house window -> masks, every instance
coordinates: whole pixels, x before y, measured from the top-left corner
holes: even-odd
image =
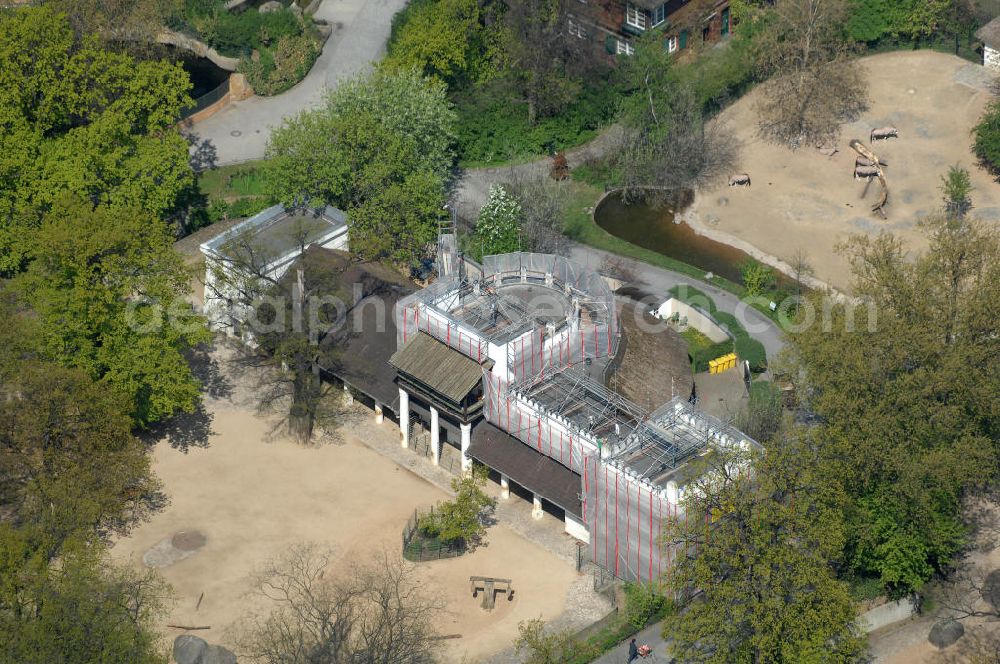
[[[622,54],[629,55],[634,55],[635,51],[634,46],[629,42],[624,40],[618,39],[616,53],[620,55]]]
[[[653,10],[651,14],[652,22],[652,26],[657,26],[663,23],[666,19],[666,4],[661,4]]]
[[[673,53],[678,50],[679,46],[678,38],[675,36],[671,36],[667,38],[666,43],[667,49],[669,53]]]
[[[730,11],[727,6],[721,13],[721,25],[720,34],[724,37],[729,35],[731,26]]]
[[[643,9],[631,4],[627,4],[626,9],[626,24],[640,30],[646,30],[647,24],[646,26],[647,18]]]
[[[568,33],[571,35],[582,39],[587,37],[587,32],[583,25],[577,22],[572,19],[568,19]]]

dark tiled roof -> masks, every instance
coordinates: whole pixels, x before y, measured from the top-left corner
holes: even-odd
[[[1000,16],[989,22],[976,31],[975,36],[988,46],[995,49],[1000,49]]]
[[[324,338],[321,347],[334,352],[325,353],[321,363],[322,369],[364,393],[398,414],[398,389],[394,382],[397,371],[387,362],[396,349],[396,328],[392,313],[397,300],[414,291],[413,285],[390,267],[379,263],[353,261],[348,252],[312,246],[307,249],[297,264],[311,270],[321,270],[330,275],[333,288],[329,294],[337,296],[345,303],[354,303],[354,289],[356,284],[362,299],[349,310],[345,323],[335,333]],[[290,269],[285,275],[291,279],[296,270]]]
[[[578,518],[581,514],[581,476],[487,422],[481,422],[473,430],[469,452],[470,456],[493,469],[507,476],[513,481],[537,494]]]
[[[460,402],[482,381],[483,369],[480,364],[425,333],[421,332],[412,338],[390,358],[389,362],[401,372],[425,385],[456,403]]]

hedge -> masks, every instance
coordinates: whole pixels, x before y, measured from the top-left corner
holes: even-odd
[[[710,361],[733,352],[734,350],[734,341],[727,339],[726,341],[720,342],[703,349],[696,350],[691,354],[693,371],[697,373],[703,372],[708,370]]]
[[[761,373],[767,370],[767,365],[766,352],[762,343],[748,336],[741,336],[736,339],[735,344],[735,352],[739,358],[748,362],[750,369],[753,373]]]
[[[708,361],[730,352],[735,352],[740,359],[748,362],[753,373],[761,373],[767,370],[766,351],[762,343],[751,337],[735,316],[727,312],[717,310],[714,301],[702,291],[686,285],[672,287],[668,291],[672,296],[686,303],[700,308],[710,313],[715,322],[728,331],[735,341],[722,342],[702,351],[692,352],[692,362],[695,373],[708,370]],[[716,353],[708,358],[707,353]],[[722,349],[728,345],[728,349]]]

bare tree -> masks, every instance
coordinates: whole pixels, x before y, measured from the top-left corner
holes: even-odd
[[[570,202],[569,191],[566,184],[538,174],[533,174],[511,167],[504,182],[505,189],[518,200],[522,210],[521,229],[522,248],[529,251],[561,255],[569,255],[569,241],[564,232],[566,215]]]
[[[797,248],[793,254],[790,261],[790,265],[792,269],[792,276],[796,284],[796,294],[800,297],[805,286],[804,282],[815,274],[814,268],[810,262],[806,251],[801,248]]]
[[[206,293],[221,302],[229,302],[228,311],[229,324],[237,331],[251,335],[249,344],[240,348],[237,362],[245,368],[258,370],[258,408],[264,412],[281,412],[289,434],[301,443],[310,443],[316,425],[329,427],[342,412],[339,395],[320,380],[320,367],[332,365],[348,331],[344,325],[352,311],[367,298],[380,294],[383,284],[354,269],[352,265],[322,249],[304,249],[305,233],[293,223],[288,240],[300,246],[301,258],[280,276],[273,269],[274,256],[250,236],[237,236],[227,244],[225,256],[215,259]]]
[[[718,118],[710,122],[706,121],[695,91],[688,85],[679,85],[667,103],[661,106],[655,115],[658,123],[625,125],[619,160],[622,166],[623,195],[627,199],[644,199],[677,206],[683,202],[677,198],[684,191],[698,187],[718,178],[733,168],[737,160],[739,148],[738,142],[729,127]]]
[[[763,86],[756,110],[760,118],[759,132],[765,138],[794,148],[828,143],[839,135],[841,123],[854,119],[867,107],[867,81],[854,59],[855,49],[842,30],[849,14],[846,0],[780,0],[759,19],[766,23],[757,42],[756,59],[761,75],[771,77]]]
[[[286,555],[265,565],[255,578],[255,590],[275,606],[268,613],[245,616],[238,629],[241,656],[265,664],[420,664],[433,662],[438,640],[432,625],[440,609],[402,561],[385,551],[366,564],[355,563],[335,570],[333,553],[316,545],[300,543],[292,546]]]

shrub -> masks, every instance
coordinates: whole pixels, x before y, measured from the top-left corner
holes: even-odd
[[[741,336],[736,339],[735,346],[735,352],[740,359],[748,362],[752,372],[759,373],[766,371],[767,367],[766,352],[761,342],[748,336]]]
[[[274,198],[266,197],[249,197],[236,200],[229,205],[229,212],[228,216],[231,218],[239,218],[250,217],[275,204]]]
[[[692,366],[694,373],[700,373],[708,370],[710,361],[733,352],[734,345],[732,340],[726,340],[706,347],[689,351],[692,359]]]
[[[435,511],[420,520],[419,527],[425,533],[446,543],[461,541],[474,543],[485,534],[486,528],[481,517],[482,512],[494,508],[496,501],[485,493],[482,488],[487,481],[488,473],[485,467],[477,467],[470,476],[452,479],[452,487],[456,494],[455,500],[440,503]]]
[[[241,58],[238,70],[245,74],[249,83],[256,93],[267,96],[281,93],[292,87],[306,76],[319,54],[319,48],[315,40],[305,35],[296,35],[281,37],[273,49],[265,49],[259,52],[259,59],[255,61],[247,55]]]
[[[520,242],[520,223],[522,212],[519,202],[501,185],[491,185],[489,197],[480,212],[476,227],[480,256],[499,254],[518,251]]]
[[[974,153],[989,170],[995,174],[1000,173],[1000,100],[995,100],[989,104],[979,122],[973,130],[974,140],[972,148]]]
[[[656,592],[650,584],[628,582],[624,584],[625,603],[623,619],[632,627],[637,630],[642,629],[655,616],[659,614],[666,604],[666,598]]]
[[[775,272],[767,266],[753,259],[748,259],[741,267],[741,277],[748,296],[757,296],[762,294],[774,286],[776,282]]]

